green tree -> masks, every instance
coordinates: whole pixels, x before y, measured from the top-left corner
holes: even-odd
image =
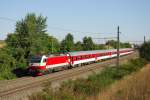
[[[74,39],[72,34],[68,33],[65,38],[66,39],[62,40],[61,45],[62,49],[69,51],[72,51],[74,48]]]
[[[95,45],[91,37],[84,37],[83,40],[83,50],[94,50],[95,49]]]
[[[140,54],[140,57],[145,59],[149,61],[150,61],[150,41],[147,41],[149,42],[145,42],[144,45],[143,43],[139,50]]]
[[[129,43],[122,43],[123,46],[121,47],[126,48],[131,48],[131,44]]]
[[[79,41],[75,43],[75,47],[73,48],[77,51],[79,51],[83,50],[82,46],[82,42]]]
[[[30,56],[40,53],[47,53],[48,51],[48,34],[46,34],[46,26],[47,28],[46,22],[46,18],[40,15],[41,16],[37,16],[33,13],[29,14],[27,14],[27,16],[23,19],[22,20],[17,22],[16,25],[15,33],[13,34],[9,34],[6,40],[6,42],[12,51],[15,51],[13,52],[12,52],[14,57],[17,59],[18,63],[24,63],[21,65],[26,66],[27,60]]]
[[[48,46],[49,52],[54,53],[56,53],[60,51],[60,44],[58,40],[54,37],[53,36],[49,36],[48,39]]]
[[[100,50],[105,49],[105,45],[103,44],[95,44],[95,50]]]
[[[117,47],[117,41],[113,40],[110,40],[106,42],[106,45],[110,46],[116,49]],[[131,48],[131,44],[129,43],[124,43],[120,42],[120,48]]]
[[[117,41],[113,40],[108,40],[106,43],[106,45],[108,45],[116,49],[117,47]]]

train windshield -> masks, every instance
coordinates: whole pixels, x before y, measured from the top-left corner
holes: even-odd
[[[42,58],[43,57],[33,57],[30,59],[30,63],[40,63]]]

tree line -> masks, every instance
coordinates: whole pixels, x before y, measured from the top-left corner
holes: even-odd
[[[27,14],[24,19],[17,21],[16,24],[15,30],[13,33],[9,34],[8,35],[5,41],[6,42],[6,46],[4,48],[0,48],[0,80],[3,79],[11,79],[16,77],[14,73],[13,72],[14,69],[23,68],[23,69],[28,67],[28,60],[31,56],[43,54],[54,53],[60,53],[68,51],[76,51],[87,50],[91,50],[106,49],[108,45],[109,47],[110,48],[116,48],[116,41],[112,40],[106,42],[106,44],[95,44],[93,41],[91,37],[89,37],[85,36],[82,41],[80,41],[74,42],[74,38],[72,34],[70,33],[68,33],[62,41],[58,41],[58,39],[52,36],[49,36],[46,29],[47,29],[47,25],[46,20],[47,22],[47,17],[43,17],[42,15],[37,16],[36,14],[32,13],[29,14]],[[128,43],[122,43],[120,44],[122,48],[127,48],[132,46]]]

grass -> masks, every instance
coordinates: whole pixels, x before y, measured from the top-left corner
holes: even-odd
[[[0,41],[0,48],[3,48],[5,45],[6,47],[6,45],[5,41],[1,40]]]
[[[150,64],[148,65],[144,68],[138,72],[132,75],[127,77],[120,81],[115,83],[115,84],[112,85],[110,89],[107,89],[102,93],[95,97],[89,98],[90,99],[98,98],[96,99],[101,100],[150,100],[150,84],[149,86],[150,80],[150,72],[149,74],[150,70]]]
[[[105,69],[100,73],[89,76],[87,79],[78,79],[74,81],[71,80],[63,83],[64,84],[61,84],[60,88],[59,88],[54,91],[49,87],[51,87],[50,85],[46,86],[45,87],[42,92],[29,96],[29,99],[32,100],[36,99],[37,100],[84,100],[88,97],[95,96],[102,92],[102,91],[110,86],[110,85],[118,80],[122,79],[125,76],[131,74],[131,73],[136,71],[140,69],[144,66],[145,62],[143,59],[133,59],[135,60],[130,60],[127,64],[121,65],[121,66],[117,68],[118,67],[110,67]],[[49,84],[49,83],[50,82],[46,83]],[[40,98],[42,99],[39,99]]]

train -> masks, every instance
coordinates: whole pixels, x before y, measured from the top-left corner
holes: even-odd
[[[100,61],[107,59],[116,57],[117,55],[117,51],[116,49],[112,49],[110,50],[100,50],[82,51],[68,52],[63,54],[59,54],[41,55],[31,57],[31,59],[29,61],[28,73],[32,75],[39,76],[50,73],[57,71],[58,71],[75,67]],[[121,56],[130,54],[134,52],[134,49],[130,48],[124,48],[119,50],[119,55]]]

